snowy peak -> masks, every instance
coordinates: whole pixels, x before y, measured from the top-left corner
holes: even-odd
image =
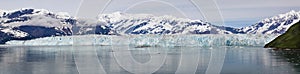
[[[183,18],[179,18],[172,16],[169,15],[157,16],[150,14],[132,14],[120,12],[113,12],[115,13],[107,14],[102,14],[98,16],[98,20],[103,21],[108,21],[106,20],[114,21],[127,20],[131,19],[132,20],[141,20],[150,19],[165,20],[181,20],[190,21],[190,19]]]
[[[14,38],[20,39],[25,38],[32,38],[49,36],[62,35],[69,35],[71,34],[71,30],[70,29],[72,25],[76,23],[76,20],[68,14],[66,13],[61,13],[63,12],[57,13],[51,12],[47,10],[43,9],[23,8],[22,9],[14,10],[1,10],[0,13],[0,29],[1,33],[5,33],[11,35],[13,39]]]
[[[294,24],[300,20],[299,17],[300,19],[300,11],[297,12],[293,10],[289,12],[284,14],[280,14],[276,16],[269,18],[263,20],[251,26],[240,29],[247,33],[252,34],[282,34],[293,24]]]
[[[67,24],[75,24],[75,19],[67,13],[61,12],[57,13],[51,12],[47,10],[43,9],[42,9],[24,8],[17,10],[11,10],[7,11],[5,10],[1,10],[0,14],[3,14],[1,15],[0,16],[0,22],[1,26],[7,26],[14,27],[24,25],[30,25],[43,26],[54,27],[59,26],[63,26]]]
[[[280,22],[283,22],[283,20],[293,20],[298,19],[300,15],[300,11],[298,12],[297,12],[293,10],[289,12],[284,14],[280,14],[276,16],[270,17],[272,18],[267,18],[261,21],[265,23],[266,23],[274,21],[278,22],[282,21]]]
[[[9,19],[14,18],[25,16],[28,15],[26,16],[33,15],[46,15],[51,16],[51,15],[55,17],[62,18],[71,18],[71,17],[68,13],[60,12],[56,14],[53,12],[47,11],[49,10],[42,9],[26,8],[21,8],[23,9],[13,10],[8,10],[10,11],[4,10],[0,10],[0,17],[5,18],[11,18]]]
[[[99,15],[98,20],[107,23],[107,26],[111,27],[112,29],[113,30],[120,34],[233,34],[232,29],[230,31],[226,30],[229,27],[222,27],[211,25],[210,23],[204,22],[200,20],[194,20],[183,18],[179,18],[171,16],[166,15],[162,16],[156,16],[149,14],[129,14],[117,12],[110,14],[105,14]]]

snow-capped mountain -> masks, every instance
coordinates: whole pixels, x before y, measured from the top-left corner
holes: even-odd
[[[24,9],[8,11],[1,10],[0,13],[0,31],[4,32],[5,33],[12,34],[15,38],[34,37],[58,35],[71,35],[71,31],[70,27],[73,26],[70,24],[74,24],[77,22],[73,19],[74,18],[68,15],[69,14],[61,13],[55,14],[55,13],[42,9],[31,9],[28,8]]]
[[[262,20],[262,21],[248,27],[240,28],[234,28],[214,25],[200,20],[194,20],[183,18],[178,18],[171,16],[166,15],[164,16],[156,16],[149,14],[129,14],[125,13],[117,12],[110,14],[103,14],[98,16],[98,18],[84,19],[77,17],[73,17],[64,12],[56,13],[43,9],[23,8],[25,9],[13,10],[8,11],[6,10],[0,10],[0,44],[10,40],[25,40],[44,37],[58,36],[81,35],[90,34],[113,35],[141,34],[283,34],[291,25],[300,20],[299,18],[300,12],[293,11],[266,19]]]
[[[242,31],[248,34],[281,34],[285,33],[290,26],[298,22],[299,20],[300,22],[300,11],[297,12],[293,10],[289,12],[284,14],[280,14],[276,16],[269,18],[264,19],[261,21],[251,26],[247,27],[241,28]]]
[[[3,10],[0,10],[0,24],[3,26],[19,26],[28,24],[36,26],[56,27],[59,26],[66,26],[68,24],[73,24],[75,23],[74,18],[75,17],[71,17],[68,13],[58,12],[60,13],[54,13],[44,9],[37,9],[27,8],[23,8],[23,9],[7,11]],[[12,24],[14,25],[9,25]]]
[[[204,22],[200,20],[194,20],[182,18],[178,18],[171,16],[166,15],[164,16],[156,16],[149,14],[129,14],[118,12],[114,12],[116,13],[108,14],[103,14],[98,17],[99,21],[107,23],[107,27],[108,26],[113,30],[120,34],[232,34],[239,33],[236,29],[228,27],[219,26],[213,25],[207,22]]]
[[[62,12],[56,13],[43,9],[23,8],[22,9],[14,10],[8,10],[10,11],[4,10],[0,10],[0,36],[1,36],[0,40],[0,44],[8,40],[25,40],[44,37],[57,36],[67,36],[71,35],[88,34],[101,34],[110,35],[107,33],[111,30],[105,26],[101,25],[101,23],[98,23],[97,20],[90,20],[78,19],[69,15],[68,13],[64,13]]]
[[[200,20],[194,20],[182,18],[178,18],[170,16],[156,16],[148,14],[130,14],[122,13],[118,12],[110,14],[104,14],[99,16],[99,21],[105,22],[111,29],[116,31],[117,33],[124,34],[283,34],[291,25],[296,23],[296,22],[300,21],[300,11],[297,12],[293,10],[290,12],[271,17],[272,18],[267,18],[253,25],[247,27],[239,28],[234,28],[221,26],[213,25],[207,22],[204,22]]]
[[[72,17],[66,13],[55,13],[42,9],[22,8],[24,9],[12,10],[8,11],[4,10],[0,10],[0,36],[1,36],[0,40],[0,44],[2,44],[7,41],[12,40],[25,40],[37,38],[55,36],[59,36],[72,35],[72,28],[71,30],[72,24],[76,24],[76,20]]]

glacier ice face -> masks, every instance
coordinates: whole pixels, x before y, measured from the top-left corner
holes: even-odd
[[[274,38],[278,36],[279,35],[267,35],[247,34],[208,34],[204,35],[128,35],[124,36],[106,35],[89,35],[69,36],[64,36],[48,37],[22,41],[15,40],[7,42],[6,41],[6,45],[36,45],[88,45],[119,45],[140,46],[262,46],[274,39]]]

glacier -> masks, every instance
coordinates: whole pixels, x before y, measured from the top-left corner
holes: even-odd
[[[158,16],[150,14],[133,14],[118,12],[98,15],[96,18],[88,18],[74,17],[66,13],[61,12],[57,13],[43,9],[25,8],[21,9],[8,11],[9,10],[0,10],[0,44],[15,45],[121,45],[144,46],[262,46],[278,35],[283,33],[293,24],[300,21],[300,11],[290,11],[290,12],[267,18],[247,27],[236,28],[223,26],[212,24],[206,21],[190,19],[188,18],[180,18],[168,15]],[[267,34],[265,35],[259,35],[261,34]],[[269,35],[274,34],[276,35]]]
[[[273,34],[268,34],[270,35],[264,34],[204,34],[202,35],[125,35],[121,36],[113,35],[88,35],[66,36],[62,36],[48,37],[40,38],[29,40],[15,40],[9,41],[4,45],[29,46],[41,46],[66,45],[111,45],[113,46],[120,45],[137,46],[135,47],[142,46],[158,46],[167,47],[172,46],[170,47],[181,46],[262,46],[266,44],[277,37],[279,35]]]

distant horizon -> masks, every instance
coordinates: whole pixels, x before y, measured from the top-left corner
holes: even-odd
[[[257,0],[250,0],[252,1],[244,0],[215,0],[215,1],[219,8],[220,13],[224,19],[224,26],[227,26],[237,28],[249,26],[254,24],[261,20],[280,14],[286,13],[292,10],[300,11],[300,0],[288,0],[290,1],[282,0],[263,0],[265,1]],[[186,14],[187,18],[197,20],[204,20],[203,15],[198,11],[195,8],[190,1],[176,0],[171,1],[165,0],[112,0],[103,12],[104,13],[112,13],[118,11],[123,11],[127,8],[136,4],[136,6],[130,8],[125,12],[131,14],[142,13],[151,14],[159,16],[166,14],[181,18],[184,18],[181,13],[178,13],[178,9]],[[24,0],[4,0],[0,2],[0,9],[7,10],[14,10],[24,8],[45,9],[55,13],[60,12],[67,12],[72,16],[76,16],[82,0],[43,0],[35,1],[37,0],[32,1]],[[176,9],[173,7],[160,2],[172,4]],[[150,1],[146,2],[138,4],[139,1]],[[213,21],[209,21],[210,23],[214,23]],[[107,1],[109,0],[102,0]]]

